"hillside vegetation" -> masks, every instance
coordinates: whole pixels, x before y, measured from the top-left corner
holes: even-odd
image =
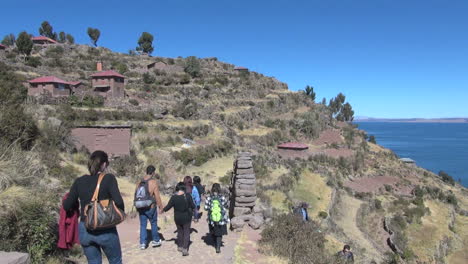
[[[238,151],[251,151],[255,157],[254,164],[258,182],[259,203],[271,210],[274,217],[272,223],[294,229],[290,233],[294,248],[283,248],[275,242],[280,234],[267,227],[259,246],[266,252],[288,259],[293,263],[330,263],[330,256],[340,250],[344,244],[351,244],[357,263],[465,263],[467,258],[468,202],[467,190],[458,184],[420,168],[403,163],[390,151],[368,141],[365,133],[344,120],[352,120],[351,107],[341,94],[328,103],[316,103],[310,92],[291,92],[285,83],[255,72],[237,72],[233,65],[219,61],[215,58],[166,58],[116,53],[105,48],[66,44],[35,46],[31,55],[36,63],[26,60],[14,49],[0,53],[0,134],[0,226],[5,227],[0,230],[0,250],[30,251],[36,263],[43,263],[48,256],[58,256],[54,249],[54,227],[60,198],[74,179],[86,172],[86,150],[74,148],[69,129],[76,125],[99,124],[133,124],[132,155],[112,161],[111,168],[119,178],[119,183],[131,193],[132,183],[141,175],[146,165],[153,164],[157,168],[164,186],[171,186],[186,175],[200,175],[207,186],[214,182],[228,183],[233,161]],[[126,98],[122,100],[105,100],[76,96],[57,104],[41,104],[34,100],[28,100],[22,81],[51,74],[68,81],[81,81],[90,89],[90,75],[95,73],[98,60],[102,62],[105,69],[114,69],[126,76]],[[299,202],[308,202],[313,223],[305,228],[282,215]],[[300,152],[277,150],[277,144],[291,141],[307,144],[310,149]],[[161,68],[146,70],[150,62],[163,62]],[[191,148],[182,148],[184,138],[196,141]],[[305,258],[302,254],[313,254],[324,254],[322,260],[316,255]],[[393,252],[387,243],[389,237],[395,246]],[[316,241],[306,241],[309,233]],[[34,217],[36,225],[27,225]],[[302,227],[307,233],[295,232]],[[309,246],[318,251],[308,251]]]

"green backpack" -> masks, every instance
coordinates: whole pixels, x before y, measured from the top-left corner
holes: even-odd
[[[213,197],[211,202],[210,219],[212,222],[217,223],[221,221],[222,219],[222,206],[219,198],[217,197]]]

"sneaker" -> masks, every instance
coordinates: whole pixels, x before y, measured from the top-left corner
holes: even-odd
[[[162,242],[161,240],[157,241],[152,241],[151,244],[152,247],[157,247],[161,246]]]
[[[189,256],[189,254],[188,249],[183,249],[182,252],[182,256]]]
[[[145,250],[146,248],[146,244],[140,244],[140,248],[141,250]]]

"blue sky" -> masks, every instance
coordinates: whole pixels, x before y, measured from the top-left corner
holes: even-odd
[[[23,30],[37,35],[41,21],[48,20],[56,31],[64,31],[72,34],[78,43],[89,44],[86,28],[90,26],[101,29],[101,37],[98,44],[120,52],[135,48],[138,37],[144,30],[155,35],[155,56],[174,57],[180,56],[217,57],[223,61],[246,67],[288,83],[290,90],[298,90],[309,84],[315,87],[319,102],[324,96],[328,99],[340,92],[344,93],[358,116],[387,117],[468,117],[467,97],[468,93],[468,0],[393,0],[253,1],[198,0],[130,1],[50,1],[25,0],[21,1],[3,1],[0,19],[0,36],[10,33],[18,33]]]

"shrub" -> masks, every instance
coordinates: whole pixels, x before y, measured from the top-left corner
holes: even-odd
[[[452,185],[456,184],[455,183],[455,181],[452,176],[451,176],[445,172],[443,171],[441,171],[437,174],[443,179],[441,180]]]
[[[136,154],[132,151],[130,155],[125,156],[121,157],[115,159],[111,164],[112,169],[115,171],[116,176],[121,176],[136,177],[137,173],[138,167],[141,163],[136,156]]]
[[[374,135],[370,135],[369,138],[369,142],[374,143],[372,144],[377,144],[376,139]]]
[[[318,215],[320,218],[326,219],[328,217],[328,213],[324,211],[320,211]]]
[[[324,246],[325,242],[324,234],[319,231],[319,226],[316,222],[312,221],[304,223],[301,218],[290,214],[285,214],[275,217],[271,222],[261,233],[260,246],[265,250],[271,251],[275,255],[286,258],[288,259],[290,263],[301,264],[312,264],[331,263],[329,256],[325,255],[325,250]]]
[[[37,67],[42,65],[41,61],[39,57],[28,57],[25,64],[32,67],[37,68]]]
[[[186,63],[184,70],[187,74],[189,74],[192,78],[199,77],[200,75],[201,68],[199,60],[194,56],[191,56],[187,58]]]
[[[155,83],[156,80],[154,76],[149,73],[144,73],[142,77],[143,77],[142,79],[145,84],[151,84]]]
[[[382,203],[379,199],[375,199],[374,202],[374,206],[376,210],[378,210],[382,209]]]
[[[230,171],[227,171],[225,175],[221,177],[220,178],[219,180],[221,184],[225,185],[229,185],[231,182],[232,174],[232,170],[228,170]]]
[[[138,106],[139,104],[139,102],[135,99],[129,99],[129,103],[135,106]]]
[[[56,218],[50,213],[56,210],[54,205],[49,201],[56,201],[43,192],[32,195],[35,199],[30,199],[30,197],[15,199],[14,204],[11,203],[8,210],[2,210],[0,217],[0,226],[3,226],[0,230],[0,250],[5,251],[15,251],[28,252],[33,263],[45,263],[45,257],[56,249]]]

